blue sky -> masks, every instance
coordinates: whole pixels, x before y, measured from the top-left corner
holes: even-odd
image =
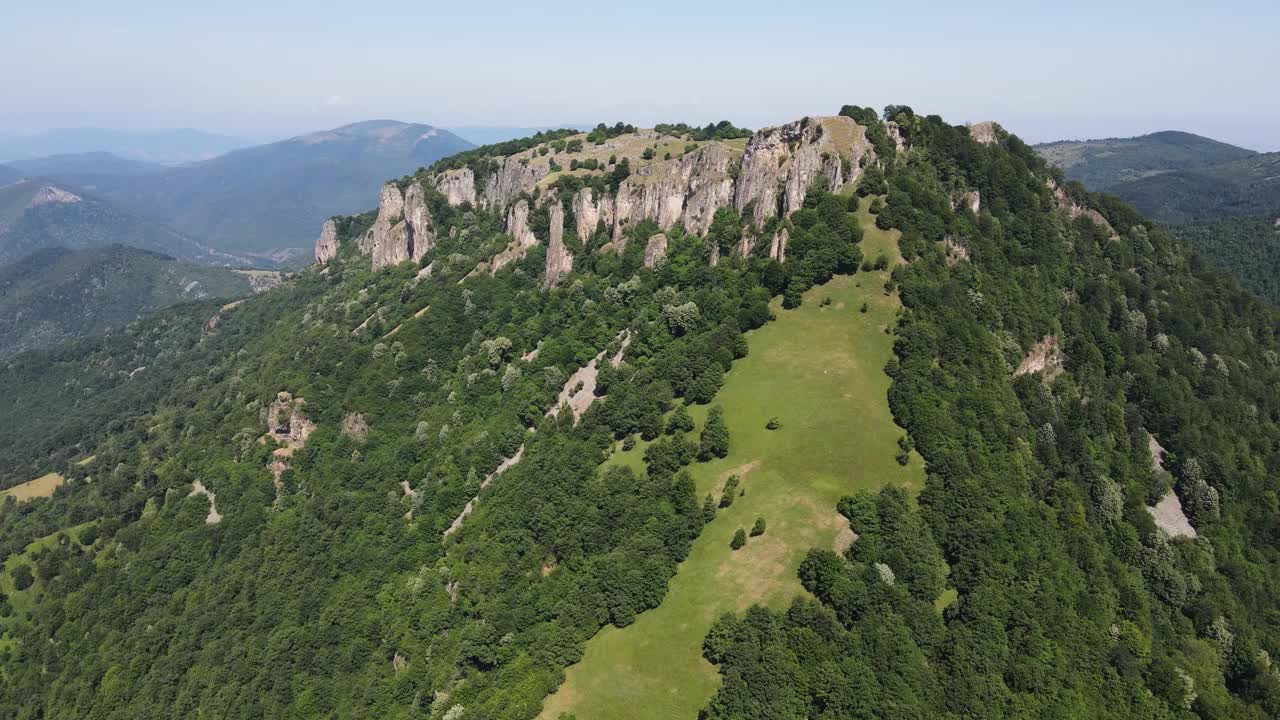
[[[57,3],[5,3],[0,26],[0,131],[24,131],[54,126],[159,127],[190,126],[265,139],[372,117],[443,125],[535,125],[620,119],[639,124],[681,120],[703,122],[725,118],[753,127],[839,110],[839,105],[904,103],[957,123],[994,118],[1030,141],[1133,134],[1162,129],[1185,129],[1259,149],[1280,150],[1280,42],[1275,41],[1280,2],[1088,1],[1053,3],[916,0],[908,3],[836,2],[670,2],[618,3],[245,1],[64,0]]]

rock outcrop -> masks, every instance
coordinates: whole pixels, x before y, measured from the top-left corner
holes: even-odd
[[[548,166],[528,162],[528,158],[514,155],[502,159],[496,172],[488,176],[483,194],[482,205],[488,209],[499,211],[509,206],[519,195],[532,189],[549,171]]]
[[[593,192],[591,188],[581,188],[575,195],[572,202],[576,226],[576,232],[580,241],[585,241],[593,235],[599,223],[604,220],[607,225],[612,225],[612,217],[605,218],[600,208],[595,201]]]
[[[646,244],[644,256],[644,267],[648,268],[652,268],[662,262],[665,257],[668,240],[665,234],[659,233],[650,237]]]
[[[522,199],[513,205],[508,212],[508,216],[506,221],[508,232],[513,239],[506,248],[492,259],[488,266],[488,271],[492,274],[509,264],[523,257],[529,248],[537,244],[537,240],[528,223],[529,209],[527,201]]]
[[[864,161],[875,154],[863,128],[850,118],[840,116],[805,119],[755,133],[746,145],[734,198],[736,208],[742,213],[751,208],[750,217],[758,225],[779,214],[788,215],[801,207],[806,193],[817,180],[824,179],[829,190],[836,193],[848,182],[856,180],[861,174]]]
[[[769,253],[770,258],[780,263],[785,262],[787,245],[789,241],[789,232],[785,226],[777,230],[774,234],[771,241]]]
[[[32,208],[48,204],[73,204],[81,202],[82,198],[75,194],[58,187],[50,185],[46,185],[34,194],[27,204],[27,208]]]
[[[337,224],[332,218],[324,222],[319,238],[316,242],[314,251],[316,264],[324,264],[336,257],[338,251]]]
[[[403,194],[395,183],[384,184],[380,197],[379,212],[373,225],[358,242],[361,253],[370,256],[375,270],[409,260],[418,261],[437,241],[422,187],[416,180]]]
[[[706,233],[716,209],[729,203],[733,195],[733,181],[729,174],[730,156],[726,145],[713,143],[675,159],[641,167],[621,184],[613,201],[613,235],[615,240],[620,239],[626,227],[646,219],[655,221],[661,229],[668,230],[678,221],[682,222],[686,230],[698,234]]]
[[[895,121],[888,121],[885,123],[886,133],[894,143],[896,153],[904,153],[907,148],[906,142],[900,126]]]
[[[760,227],[768,218],[798,210],[808,189],[821,179],[832,192],[857,179],[875,153],[863,127],[848,117],[809,118],[756,132],[741,153],[730,143],[715,141],[698,143],[682,152],[668,151],[663,159],[641,156],[664,139],[648,130],[583,148],[566,161],[564,153],[555,158],[534,148],[495,160],[479,192],[476,174],[469,168],[451,169],[412,183],[402,191],[394,182],[383,186],[376,222],[358,241],[360,251],[371,257],[374,269],[420,258],[436,244],[437,234],[425,201],[423,181],[441,193],[452,207],[471,204],[506,215],[506,229],[513,239],[507,247],[476,269],[493,273],[519,258],[538,242],[549,243],[544,285],[553,286],[572,270],[572,256],[565,244],[563,217],[568,213],[558,197],[545,186],[554,160],[557,173],[575,161],[591,160],[590,169],[571,170],[580,176],[611,172],[613,158],[629,160],[633,172],[618,185],[616,192],[601,194],[598,187],[580,187],[570,202],[577,238],[585,243],[602,225],[611,233],[610,249],[624,251],[628,229],[648,219],[665,233],[679,223],[688,232],[705,235],[717,210],[730,205],[749,215],[750,225],[733,251],[744,255],[765,238],[758,237]],[[316,262],[328,262],[337,252],[336,229],[326,225],[316,246]],[[528,225],[532,205],[553,214],[549,238],[536,238]],[[771,256],[785,260],[786,234],[769,239]],[[899,150],[906,146],[895,126],[893,135]]]
[[[1104,228],[1111,239],[1119,239],[1118,235],[1107,219],[1098,211],[1081,205],[1075,202],[1067,193],[1053,178],[1047,178],[1046,184],[1053,194],[1054,199],[1059,208],[1066,210],[1073,220],[1082,216],[1094,223]]]
[[[562,278],[572,271],[573,263],[573,255],[566,246],[563,239],[565,214],[562,203],[557,199],[549,205],[550,236],[546,255],[544,275],[544,285],[549,288],[557,285]]]
[[[992,145],[998,143],[998,137],[997,130],[1001,129],[997,123],[990,121],[981,122],[970,124],[968,127],[971,137],[977,142],[988,145]]]
[[[1056,336],[1050,335],[1043,338],[1026,354],[1014,372],[1014,377],[1034,373],[1040,373],[1046,382],[1051,381],[1064,371],[1065,363],[1065,358]]]
[[[449,205],[454,207],[464,204],[476,205],[476,195],[474,174],[470,168],[446,170],[435,179],[435,187],[446,199]]]

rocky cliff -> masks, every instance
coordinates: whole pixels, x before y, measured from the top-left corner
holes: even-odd
[[[863,127],[848,117],[811,117],[757,132],[746,141],[690,141],[645,130],[624,134],[597,144],[586,142],[584,135],[567,138],[571,150],[539,146],[491,161],[484,169],[458,168],[415,178],[403,192],[395,183],[383,187],[377,219],[358,241],[360,251],[371,257],[375,269],[420,257],[435,244],[437,234],[426,204],[424,186],[435,190],[451,206],[473,205],[505,216],[511,244],[476,271],[495,272],[519,258],[540,241],[548,245],[543,285],[556,286],[572,269],[573,255],[564,235],[569,229],[584,242],[602,228],[609,234],[611,249],[624,250],[627,229],[649,219],[665,232],[679,224],[688,232],[705,235],[718,208],[733,207],[749,222],[735,253],[744,254],[755,248],[758,231],[770,218],[788,215],[801,207],[806,191],[819,181],[835,192],[857,179],[876,155]],[[556,179],[573,174],[586,180],[611,174],[624,158],[632,171],[612,192],[599,192],[600,185],[579,188],[566,205],[552,189]],[[549,238],[536,238],[529,224],[530,209],[546,206],[550,221]],[[325,262],[337,253],[333,234],[326,225],[316,246],[317,262]],[[768,238],[770,256],[780,261],[786,259],[786,231]],[[666,246],[661,242],[646,254],[648,262],[657,262]],[[896,126],[889,132],[900,152],[907,146]],[[572,217],[571,228],[565,228],[566,217]]]

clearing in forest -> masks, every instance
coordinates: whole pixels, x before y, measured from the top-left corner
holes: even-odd
[[[38,478],[12,487],[0,492],[0,501],[6,496],[12,496],[19,502],[25,502],[35,498],[51,497],[55,490],[65,482],[64,476],[55,472],[50,472]]]
[[[731,435],[730,453],[725,459],[691,466],[700,495],[716,495],[729,474],[739,474],[741,494],[705,528],[671,581],[662,605],[640,615],[628,628],[605,627],[588,642],[582,661],[568,669],[565,684],[545,701],[541,719],[552,720],[569,711],[580,720],[694,720],[720,683],[716,669],[701,656],[701,644],[713,621],[725,612],[740,612],[757,603],[781,609],[803,592],[796,569],[811,547],[836,547],[848,523],[834,510],[839,499],[852,492],[895,483],[916,489],[923,484],[923,463],[915,453],[905,468],[894,460],[903,431],[895,425],[886,401],[890,380],[882,370],[892,356],[892,338],[883,328],[893,325],[898,299],[882,293],[887,273],[863,272],[840,277],[805,294],[803,307],[788,311],[775,304],[777,320],[749,334],[749,356],[735,363],[714,402],[723,407]],[[866,230],[861,248],[870,260],[882,253],[897,259],[897,233],[875,230],[864,204],[858,215]],[[737,528],[750,529],[758,516],[767,520],[767,531],[736,552],[729,547]],[[632,451],[615,455],[612,462],[636,464],[645,444],[640,442]],[[692,408],[695,421],[701,427],[707,408]],[[772,416],[782,423],[778,430],[765,429]]]

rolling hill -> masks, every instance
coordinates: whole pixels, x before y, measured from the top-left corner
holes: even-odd
[[[105,151],[63,154],[9,161],[6,165],[30,177],[58,177],[78,185],[86,185],[84,179],[105,175],[124,175],[158,171],[165,166],[124,158]]]
[[[242,304],[193,300],[106,333],[0,362],[0,489],[23,488],[0,505],[0,718],[421,718],[425,720],[713,720],[1042,718],[1258,720],[1280,716],[1280,624],[1273,593],[1280,584],[1280,315],[1129,205],[1071,182],[998,124],[954,125],[903,106],[845,108],[764,129],[612,126],[550,132],[471,150],[379,182],[377,211],[331,218],[315,247],[318,263]]]
[[[1194,169],[1249,158],[1259,153],[1190,133],[1175,131],[1164,131],[1136,137],[1054,142],[1036,145],[1035,150],[1050,163],[1061,168],[1069,179],[1077,180],[1098,191],[1107,190],[1119,184],[1171,171]]]
[[[239,298],[253,293],[256,280],[234,270],[184,263],[159,253],[118,245],[85,249],[45,248],[0,269],[0,356],[52,345],[116,328],[181,302],[211,298]]]
[[[123,244],[203,264],[253,267],[257,261],[245,256],[213,250],[180,232],[122,209],[78,188],[42,179],[22,179],[0,186],[0,267],[40,250],[57,247],[77,249]]]
[[[324,220],[332,215],[356,212],[377,203],[376,186],[385,178],[401,175],[472,146],[452,133],[428,126],[388,121],[368,121],[274,143],[237,150],[209,160],[149,173],[99,175],[89,181],[80,169],[68,168],[52,176],[89,183],[98,195],[137,214],[154,219],[221,251],[265,253],[310,246]]]

